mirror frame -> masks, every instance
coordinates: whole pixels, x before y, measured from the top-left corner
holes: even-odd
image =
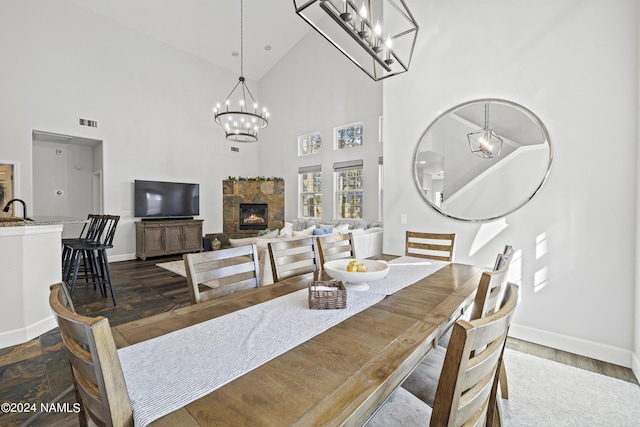
[[[549,133],[546,127],[539,117],[524,106],[514,102],[497,98],[481,98],[459,104],[447,110],[436,117],[421,135],[413,155],[412,163],[414,183],[418,192],[424,201],[436,211],[445,216],[454,219],[467,222],[486,222],[496,220],[505,217],[519,209],[529,202],[540,190],[547,180],[553,160],[552,146]],[[501,214],[485,218],[477,218],[473,219],[465,218],[461,218],[446,212],[441,208],[430,201],[423,192],[418,176],[416,165],[420,151],[420,146],[425,137],[440,120],[446,116],[470,105],[478,103],[499,104],[510,106],[520,111],[532,120],[538,127],[541,131],[549,148],[549,154],[547,167],[539,185],[535,189],[524,201],[511,209]]]

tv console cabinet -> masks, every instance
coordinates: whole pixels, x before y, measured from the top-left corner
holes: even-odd
[[[140,221],[136,222],[136,256],[144,261],[148,257],[161,256],[173,254],[192,252],[199,252],[203,250],[202,242],[203,232],[202,220],[190,219],[192,220],[154,220]]]

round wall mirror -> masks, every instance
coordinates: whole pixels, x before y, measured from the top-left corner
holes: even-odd
[[[540,189],[547,177],[552,161],[552,155],[548,131],[538,117],[525,107],[509,101],[497,99],[481,99],[464,103],[448,110],[435,119],[428,127],[419,141],[414,156],[414,179],[421,196],[437,211],[449,217],[467,221],[489,221],[508,215],[526,204]]]

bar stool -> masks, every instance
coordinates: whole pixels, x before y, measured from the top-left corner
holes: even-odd
[[[108,262],[107,250],[113,247],[112,243],[120,216],[104,215],[103,218],[102,230],[95,241],[77,241],[68,243],[64,246],[68,247],[69,254],[65,269],[64,280],[69,288],[72,297],[80,274],[80,266],[82,263],[82,256],[86,261],[84,272],[87,283],[92,283],[100,287],[101,295],[106,298],[106,286],[109,286],[114,306],[116,305],[116,301],[110,269]]]
[[[98,214],[89,214],[87,218],[88,222],[84,224],[79,236],[76,238],[66,238],[62,239],[62,276],[65,280],[69,275],[72,268],[73,268],[71,255],[72,253],[71,245],[90,242],[97,242],[105,227],[105,220],[104,215]],[[89,267],[86,257],[82,256],[83,270],[85,274],[85,278],[88,284],[88,278],[86,273]]]

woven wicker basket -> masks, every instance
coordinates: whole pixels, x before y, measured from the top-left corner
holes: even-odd
[[[345,286],[341,281],[333,280],[327,281],[310,281],[308,285],[309,293],[308,292],[309,309],[342,309],[346,308],[347,300],[347,292]]]

